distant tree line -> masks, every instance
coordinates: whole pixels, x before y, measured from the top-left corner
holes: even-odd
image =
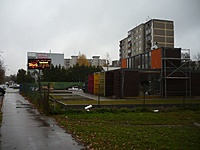
[[[51,68],[42,70],[40,74],[40,80],[43,82],[83,82],[87,80],[89,74],[93,74],[92,73],[101,71],[102,68],[99,65],[98,67],[92,66],[85,66],[83,63],[82,65],[76,64],[75,66],[68,68],[70,69],[64,69],[66,68],[59,66],[55,66],[51,65]],[[19,69],[17,75],[17,83],[31,83],[35,82],[35,78],[34,80],[33,76],[39,76],[39,72],[35,70],[32,75],[30,72],[27,72],[23,69]]]
[[[19,69],[17,75],[17,77],[16,82],[19,83],[34,83],[35,79],[31,76],[30,72],[27,72],[27,71],[23,69]]]
[[[66,68],[59,66],[55,66],[57,67],[52,66],[51,69],[47,69],[43,70],[43,75],[41,76],[41,80],[45,82],[50,82],[48,81],[55,82],[85,82],[83,81],[87,80],[88,75],[93,73],[101,71],[101,67],[89,66],[85,66],[83,63],[82,65],[76,64],[75,66],[68,68],[70,69],[64,69]]]

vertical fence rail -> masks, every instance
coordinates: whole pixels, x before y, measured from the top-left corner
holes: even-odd
[[[49,113],[50,109],[49,104],[49,90],[44,90],[38,91],[38,85],[36,84],[26,83],[22,83],[24,84],[21,84],[20,92],[23,96],[28,98],[28,99],[32,104],[43,112],[45,113]]]

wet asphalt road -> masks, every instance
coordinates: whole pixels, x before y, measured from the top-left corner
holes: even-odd
[[[2,124],[0,128],[0,150],[79,150],[85,147],[80,145],[72,138],[70,134],[68,134],[61,128],[57,126],[53,119],[39,114],[38,111],[32,108],[30,103],[26,100],[17,92],[12,89],[8,89],[4,97],[4,100],[2,108],[3,114],[3,119]]]

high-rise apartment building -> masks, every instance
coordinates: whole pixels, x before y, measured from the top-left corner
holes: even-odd
[[[128,37],[124,38],[124,39],[120,41],[120,46],[119,44],[120,48],[119,51],[120,51],[119,55],[120,59],[126,58],[128,55]],[[129,52],[130,54],[130,49]]]
[[[156,19],[152,19],[148,21],[137,26],[129,31],[128,32],[128,36],[122,40],[120,42],[120,48],[119,50],[120,52],[119,57],[120,55],[120,60],[127,57],[134,56],[153,49],[159,47],[167,47],[174,48],[174,28],[173,21]]]

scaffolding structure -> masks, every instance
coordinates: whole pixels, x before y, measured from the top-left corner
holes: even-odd
[[[162,58],[161,77],[162,80],[161,85],[161,90],[162,96],[166,98],[168,96],[174,96],[176,95],[186,97],[191,97],[191,76],[190,51],[189,49],[173,48],[175,49],[169,48],[171,49],[165,48],[163,48],[162,51]]]

